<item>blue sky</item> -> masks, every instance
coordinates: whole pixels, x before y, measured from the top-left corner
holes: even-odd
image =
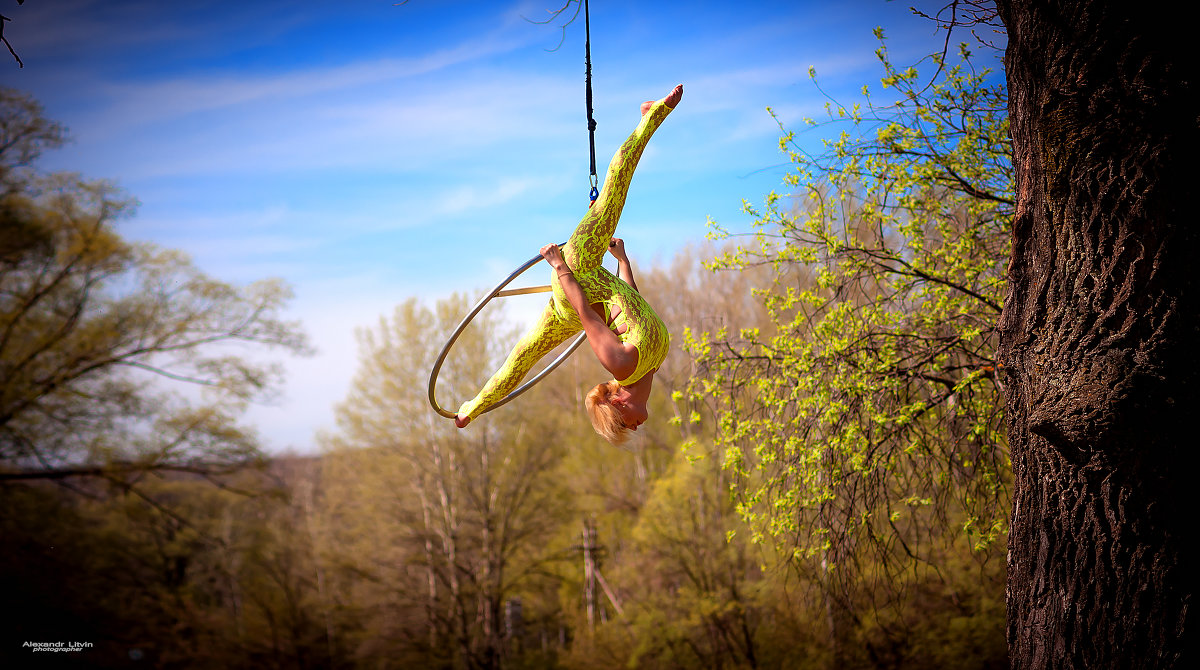
[[[208,274],[238,283],[280,276],[297,291],[289,315],[303,322],[320,353],[311,358],[285,361],[290,375],[282,397],[249,412],[270,450],[309,450],[315,430],[333,427],[333,405],[345,396],[356,362],[354,328],[372,325],[410,295],[429,301],[489,287],[548,242],[564,240],[588,204],[588,154],[583,75],[583,23],[538,25],[562,0],[388,2],[31,0],[0,3],[0,12],[12,19],[3,30],[26,65],[0,65],[0,84],[32,93],[71,132],[72,144],[45,157],[43,166],[112,180],[141,202],[134,216],[118,225],[125,237],[183,250]],[[825,100],[807,76],[814,66],[824,89],[847,101],[880,78],[873,27],[884,26],[894,61],[907,64],[941,46],[932,24],[911,14],[911,3],[880,0],[761,2],[637,2],[594,0],[591,25],[598,172],[637,121],[640,101],[662,97],[677,83],[685,84],[684,100],[656,135],[639,166],[619,229],[636,267],[670,258],[681,246],[704,239],[708,217],[735,231],[751,224],[740,210],[743,198],[755,204],[780,185],[785,168],[778,150],[779,127],[764,109],[770,105],[789,126],[820,115]]]

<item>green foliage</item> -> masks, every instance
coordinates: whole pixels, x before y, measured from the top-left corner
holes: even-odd
[[[712,398],[717,408],[717,441],[736,483],[740,512],[753,528],[755,541],[770,540],[790,549],[796,560],[821,559],[841,571],[852,570],[857,543],[867,540],[883,558],[919,551],[919,536],[945,524],[958,524],[983,548],[1004,534],[1008,454],[1001,424],[995,326],[1001,308],[1013,196],[1004,89],[987,70],[976,71],[965,46],[952,63],[932,56],[933,79],[922,79],[916,68],[894,68],[882,46],[877,54],[884,67],[883,89],[900,93],[895,103],[879,106],[866,88],[863,105],[828,104],[829,121],[809,126],[842,128],[817,156],[808,154],[787,131],[779,144],[793,165],[784,183],[798,191],[793,199],[770,193],[763,208],[745,207],[755,219],[753,241],[715,259],[714,269],[738,269],[767,264],[775,281],[757,294],[771,317],[767,328],[688,333],[687,345],[704,371],[692,389],[695,399]]]
[[[152,666],[212,668],[256,667],[249,660],[272,635],[256,629],[259,611],[253,603],[276,601],[275,583],[268,576],[273,567],[260,558],[283,547],[266,545],[271,526],[287,528],[272,511],[285,509],[274,496],[249,497],[218,489],[201,480],[177,476],[143,483],[137,491],[83,486],[84,496],[71,494],[42,482],[0,487],[0,530],[10,545],[2,562],[6,611],[21,613],[18,627],[5,637],[0,664],[12,657],[11,668],[29,665],[28,652],[21,654],[20,640],[63,638],[95,643],[80,658],[80,667],[119,667],[127,664],[134,649]],[[242,474],[240,484],[268,488],[253,470]],[[278,606],[266,616],[283,618],[284,608]]]
[[[47,118],[41,105],[34,99],[13,89],[0,86],[0,145],[0,183],[3,195],[9,195],[24,188],[35,175],[32,165],[45,150],[61,147],[67,138],[66,130],[62,125]],[[0,257],[4,256],[6,249],[0,246]]]
[[[122,478],[150,469],[176,468],[214,472],[227,471],[258,458],[256,436],[236,422],[248,401],[270,392],[281,376],[278,365],[245,355],[248,350],[274,348],[297,354],[306,350],[305,338],[296,325],[279,316],[291,294],[281,282],[270,280],[239,288],[205,275],[180,253],[122,240],[113,225],[133,210],[134,202],[108,183],[84,180],[73,174],[40,174],[33,167],[42,149],[62,143],[62,128],[42,118],[40,107],[23,95],[0,89],[0,380],[0,479],[94,475]]]
[[[689,463],[689,452],[699,446],[684,444],[671,467],[657,482],[633,532],[635,560],[619,575],[625,583],[638,583],[643,596],[630,605],[634,633],[627,667],[712,667],[729,663],[750,668],[763,653],[758,630],[773,602],[762,578],[760,558],[745,541],[726,542],[727,529],[739,525],[728,495],[723,489],[718,465],[712,458]]]
[[[734,472],[722,468],[722,453],[714,443],[716,406],[688,399],[682,387],[667,386],[662,395],[674,395],[669,428],[653,426],[646,449],[664,448],[672,456],[638,499],[631,526],[610,525],[602,535],[610,549],[602,568],[623,605],[623,615],[610,610],[610,621],[576,637],[565,663],[571,668],[828,668],[836,656],[842,667],[935,667],[944,660],[958,667],[997,667],[1004,664],[1003,629],[1002,593],[1003,563],[994,547],[979,554],[959,532],[947,540],[937,533],[923,549],[924,560],[885,565],[864,545],[846,548],[845,561],[855,563],[857,573],[834,582],[818,563],[794,561],[789,546],[755,545],[728,489]],[[711,249],[683,251],[668,267],[641,273],[645,292],[660,296],[672,332],[718,325],[734,333],[767,322],[767,313],[749,287],[772,276],[768,265],[715,273],[703,270],[697,258],[712,255]],[[690,359],[668,360],[666,381],[684,370],[692,374]],[[898,570],[910,576],[901,580],[887,579]]]
[[[686,382],[691,361],[681,354],[665,364],[659,403],[630,451],[616,450],[593,434],[579,412],[579,391],[604,374],[594,360],[579,356],[520,399],[462,432],[431,413],[424,397],[428,359],[465,304],[461,298],[428,310],[412,300],[362,334],[362,361],[354,386],[339,411],[340,430],[324,439],[329,450],[317,458],[273,458],[265,472],[242,471],[231,484],[259,495],[247,496],[215,488],[183,473],[148,479],[138,491],[91,486],[88,497],[66,496],[49,486],[0,487],[0,532],[14,549],[0,557],[12,608],[29,613],[18,633],[71,630],[102,645],[85,659],[115,666],[135,647],[153,664],[221,668],[287,667],[730,668],[826,668],[833,654],[830,620],[840,628],[843,667],[989,667],[1003,660],[1002,559],[980,562],[963,535],[924,549],[925,561],[906,562],[904,583],[876,579],[888,571],[867,551],[856,552],[860,576],[834,592],[818,564],[802,564],[769,546],[753,545],[727,488],[734,473],[721,468],[709,406],[689,403],[675,382]],[[680,328],[719,321],[736,330],[758,319],[760,307],[745,298],[756,272],[714,274],[703,271],[693,255],[639,277],[647,292],[675,292],[669,322]],[[599,615],[591,626],[585,614],[579,532],[585,517],[598,528],[598,565],[620,607],[598,592]],[[486,350],[504,348],[484,331],[467,337],[451,375],[486,375]],[[509,636],[503,625],[503,604],[515,596],[523,603],[523,635]],[[833,616],[843,604],[858,610],[858,618]]]
[[[339,553],[328,555],[330,581],[338,592],[353,594],[357,616],[348,619],[346,640],[359,645],[358,654],[408,659],[412,665],[490,667],[498,661],[523,658],[505,638],[504,611],[509,600],[520,598],[523,617],[530,622],[556,619],[554,568],[565,556],[554,540],[574,509],[557,475],[563,453],[558,414],[539,411],[537,390],[461,430],[429,409],[424,381],[441,346],[468,307],[465,297],[455,296],[430,309],[411,298],[397,307],[392,317],[359,332],[360,364],[349,396],[338,408],[339,433],[326,437],[326,486],[321,507],[327,536]],[[460,337],[442,369],[437,390],[441,400],[468,398],[499,364],[514,339],[493,312],[479,315]]]

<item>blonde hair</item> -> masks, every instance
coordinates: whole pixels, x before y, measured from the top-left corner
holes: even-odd
[[[612,444],[619,446],[629,438],[629,429],[625,427],[623,419],[618,409],[609,403],[609,398],[620,390],[621,386],[616,380],[610,380],[596,385],[587,395],[585,399],[585,407],[591,420],[594,430]]]

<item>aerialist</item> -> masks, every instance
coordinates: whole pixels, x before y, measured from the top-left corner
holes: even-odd
[[[662,100],[642,103],[640,123],[612,158],[602,188],[593,204],[561,250],[555,243],[542,247],[541,254],[551,266],[553,296],[535,326],[520,340],[500,370],[495,373],[475,398],[461,406],[454,421],[459,428],[465,427],[475,416],[511,392],[535,363],[565,340],[582,329],[599,361],[615,378],[599,384],[588,393],[584,403],[596,432],[615,445],[621,443],[647,419],[647,402],[655,373],[667,354],[670,336],[664,323],[640,295],[621,239],[613,237],[637,162],[653,133],[682,98],[683,88],[680,84]],[[606,249],[618,260],[618,277],[601,266]]]

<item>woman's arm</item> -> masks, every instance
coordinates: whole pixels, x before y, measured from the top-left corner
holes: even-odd
[[[624,243],[622,239],[613,237],[610,242],[609,251],[618,260],[618,277],[627,283],[636,291],[638,290],[629,261],[624,248]]]
[[[607,325],[590,307],[582,288],[565,262],[557,245],[549,244],[542,248],[541,253],[554,270],[568,300],[579,316],[589,344],[602,365],[618,379],[624,379],[634,372],[637,364],[636,349],[632,351],[624,345]]]

